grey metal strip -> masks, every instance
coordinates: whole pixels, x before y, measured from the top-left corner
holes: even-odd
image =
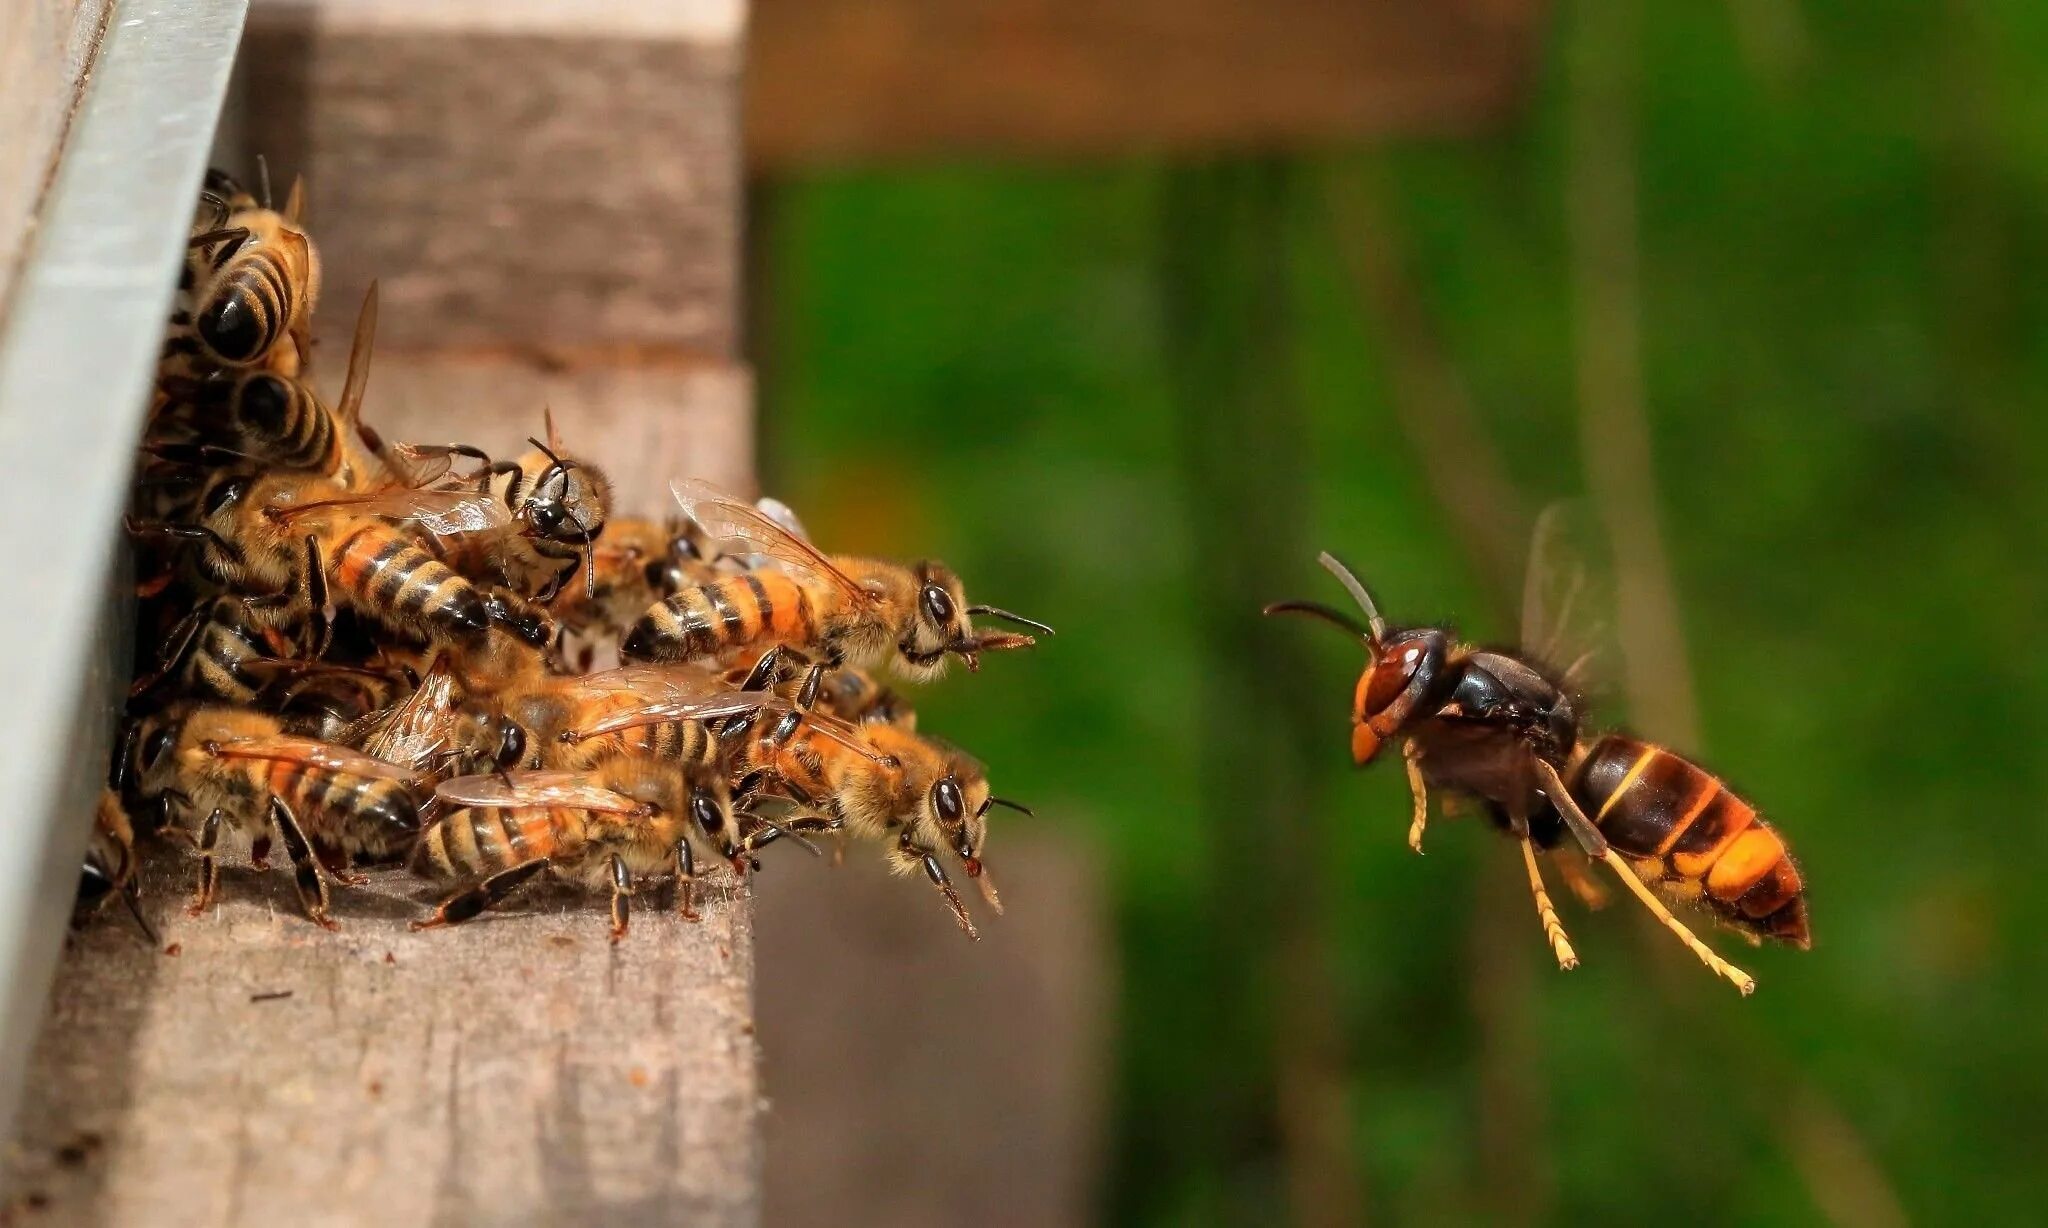
[[[0,848],[0,1122],[11,1126],[64,933],[126,667],[127,602],[115,573],[122,513],[149,389],[205,165],[246,14],[246,0],[121,0],[112,15],[0,339],[0,585]]]

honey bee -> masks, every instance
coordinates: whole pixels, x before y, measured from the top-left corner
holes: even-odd
[[[687,588],[653,606],[631,627],[620,648],[627,660],[663,662],[706,662],[778,645],[823,659],[827,664],[865,666],[890,657],[898,670],[917,680],[938,676],[949,654],[958,655],[974,671],[980,652],[1031,647],[1036,641],[1029,635],[974,630],[972,615],[1000,618],[1051,635],[1050,627],[990,606],[966,604],[959,579],[941,564],[927,561],[910,566],[841,556],[828,557],[760,509],[732,499],[700,481],[678,481],[671,488],[686,514],[714,541],[739,543],[775,564]]]
[[[891,725],[910,732],[916,729],[917,713],[907,700],[866,672],[849,667],[831,670],[825,678],[818,699],[823,711],[854,725],[873,723]]]
[[[322,515],[287,518],[286,514],[335,491],[332,485],[309,476],[274,472],[255,477],[224,472],[205,489],[193,521],[130,521],[129,531],[137,536],[196,542],[198,567],[205,579],[246,597],[245,606],[266,625],[289,625],[322,618],[330,596],[367,619],[438,642],[479,644],[491,625],[493,608],[478,589],[414,541],[399,525],[336,507]]]
[[[370,493],[325,493],[291,504],[273,506],[266,512],[282,526],[334,520],[344,523],[393,520],[414,531],[457,574],[532,597],[543,604],[589,559],[608,512],[611,487],[600,471],[585,462],[564,458],[553,446],[529,439],[534,449],[515,462],[486,462],[475,480],[423,487],[409,485]]]
[[[692,842],[707,841],[715,848],[736,823],[727,782],[718,771],[676,771],[672,766],[616,756],[589,772],[539,771],[457,778],[437,787],[437,803],[454,807],[434,819],[417,844],[411,867],[424,876],[437,879],[481,877],[475,884],[444,900],[429,919],[412,923],[415,930],[465,922],[497,904],[543,871],[586,887],[611,891],[611,940],[617,942],[628,932],[630,901],[636,877],[672,877],[678,882],[683,915],[695,921],[693,892],[698,866]]]
[[[470,700],[456,673],[437,659],[405,698],[354,723],[342,736],[346,743],[372,757],[407,768],[421,782],[494,770],[512,770],[527,766],[528,739],[524,727],[490,704]]]
[[[622,637],[631,625],[651,605],[691,585],[709,582],[717,577],[711,562],[705,560],[691,537],[678,529],[641,518],[620,517],[609,521],[589,553],[590,582],[585,586],[567,585],[558,592],[549,607],[564,629],[583,638]]]
[[[982,860],[988,810],[997,804],[1031,814],[1024,805],[992,795],[983,766],[957,749],[890,724],[848,725],[814,710],[825,668],[812,669],[798,697],[788,705],[767,703],[731,721],[718,735],[723,742],[734,743],[732,767],[740,800],[747,808],[766,789],[792,802],[797,816],[784,825],[763,820],[742,850],[748,852],[785,835],[827,830],[888,844],[888,863],[895,873],[925,872],[968,937],[978,939],[978,931],[938,857],[940,851],[953,854],[992,908],[1001,913],[1000,898]],[[673,705],[647,703],[564,737],[582,739],[658,721],[701,718],[701,711],[684,702]]]
[[[318,296],[321,274],[318,253],[301,224],[304,212],[304,183],[295,182],[282,213],[236,189],[219,201],[218,224],[190,238],[192,286],[191,335],[200,353],[213,362],[232,367],[270,365],[288,375],[296,375],[307,353],[311,315]]]
[[[1708,966],[1748,995],[1755,980],[1714,953],[1668,910],[1660,896],[1700,905],[1753,942],[1769,937],[1804,949],[1810,942],[1802,880],[1778,834],[1716,777],[1676,752],[1614,732],[1587,739],[1566,673],[1555,676],[1517,654],[1476,649],[1443,628],[1389,629],[1362,583],[1327,552],[1318,560],[1343,584],[1365,614],[1365,622],[1316,602],[1283,602],[1267,607],[1266,613],[1301,612],[1329,621],[1358,638],[1369,656],[1352,701],[1352,755],[1359,766],[1373,761],[1389,742],[1399,743],[1415,803],[1408,840],[1420,852],[1430,786],[1480,800],[1493,820],[1521,846],[1541,926],[1561,967],[1574,968],[1578,960],[1544,888],[1536,853],[1563,851],[1566,833],[1587,858],[1607,864],[1648,910]],[[1543,566],[1542,530],[1532,568]]]
[[[253,862],[263,863],[273,827],[292,862],[300,901],[309,919],[331,930],[326,874],[345,882],[360,881],[347,869],[352,857],[387,858],[408,849],[419,832],[418,806],[408,786],[411,774],[403,768],[317,740],[285,734],[279,718],[243,709],[205,706],[156,714],[133,726],[126,744],[133,756],[117,764],[117,774],[133,773],[116,792],[132,789],[136,798],[161,805],[170,830],[190,839],[201,857],[200,881],[189,911],[196,916],[209,908],[218,893],[218,853],[224,832],[248,838]]]
[[[383,441],[361,426],[360,415],[377,315],[377,285],[371,284],[360,312],[341,398],[331,409],[305,380],[262,368],[234,368],[210,371],[198,379],[173,375],[159,381],[165,400],[152,427],[159,435],[165,425],[181,425],[197,439],[190,447],[159,440],[150,450],[158,457],[203,464],[221,462],[253,469],[303,470],[330,479],[346,490],[390,480],[385,461],[364,452],[357,439],[364,432],[379,450]]]

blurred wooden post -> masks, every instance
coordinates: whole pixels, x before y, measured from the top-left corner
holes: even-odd
[[[301,920],[284,871],[230,870],[216,911],[195,920],[183,912],[193,861],[160,849],[146,865],[154,946],[117,907],[100,916],[66,954],[8,1166],[12,1207],[41,1223],[126,1225],[583,1223],[748,1224],[759,1218],[759,1155],[751,897],[718,895],[699,924],[683,923],[657,894],[641,898],[627,942],[608,944],[603,901],[546,890],[499,916],[437,934],[407,933],[437,889],[397,871],[336,895],[337,934]],[[621,510],[661,514],[667,477],[695,473],[741,487],[751,482],[749,377],[734,359],[738,314],[740,0],[615,0],[602,6],[319,0],[256,4],[244,47],[241,121],[224,146],[266,155],[280,193],[294,172],[308,177],[312,227],[328,265],[314,378],[334,389],[363,287],[380,277],[384,312],[365,416],[393,437],[515,448],[551,405],[572,448],[608,466],[624,492]]]

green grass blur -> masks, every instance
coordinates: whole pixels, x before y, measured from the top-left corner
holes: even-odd
[[[1305,914],[1327,951],[1315,1006],[1338,1023],[1345,1147],[1375,1219],[1558,1222],[1872,1222],[1893,1198],[1913,1221],[2009,1223],[2039,1217],[2048,1126],[2048,891],[2048,622],[2048,11],[2031,5],[1655,5],[1635,41],[1644,400],[1703,733],[1697,750],[1788,834],[1810,883],[1817,946],[1805,954],[1712,939],[1763,983],[1742,1002],[1626,905],[1588,916],[1553,885],[1586,966],[1558,976],[1531,917],[1512,846],[1471,822],[1439,822],[1423,860],[1405,849],[1406,795],[1398,766],[1348,769],[1344,717],[1359,654],[1325,629],[1258,622],[1261,601],[1338,594],[1311,559],[1325,545],[1363,566],[1395,621],[1450,620],[1478,639],[1512,636],[1394,416],[1385,337],[1344,273],[1327,187],[1347,175],[1375,182],[1420,303],[1528,505],[1581,493],[1566,174],[1573,75],[1608,47],[1572,5],[1553,23],[1529,109],[1481,141],[1265,157],[1201,166],[941,167],[783,183],[767,198],[766,479],[829,548],[948,559],[980,599],[1056,624],[1058,639],[921,696],[926,721],[989,761],[997,784],[1103,860],[1119,937],[1120,995],[1105,1220],[1120,1223],[1273,1222],[1288,1203],[1281,1080],[1296,974],[1280,941]]]

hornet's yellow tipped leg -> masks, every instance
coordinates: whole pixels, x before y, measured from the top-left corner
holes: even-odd
[[[1403,743],[1403,756],[1413,800],[1413,809],[1408,838],[1409,845],[1418,855],[1423,852],[1422,841],[1428,814],[1428,793],[1421,767],[1421,756],[1413,741]]]
[[[1757,987],[1754,978],[1720,957],[1672,914],[1641,880],[1620,855],[1609,849],[1601,856],[1647,908],[1689,948],[1711,970],[1730,981],[1746,997]]]
[[[1642,881],[1623,857],[1614,851],[1570,795],[1554,767],[1539,758],[1536,763],[1544,781],[1544,791],[1590,857],[1605,862],[1653,915],[1670,930],[1711,970],[1730,981],[1745,997],[1755,991],[1755,980],[1744,971],[1722,959],[1676,918]]]
[[[1561,969],[1567,971],[1577,968],[1579,961],[1544,886],[1535,850],[1529,837],[1524,833],[1519,839],[1539,920]]]

